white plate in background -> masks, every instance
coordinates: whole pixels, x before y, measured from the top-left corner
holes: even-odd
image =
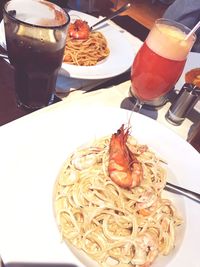
[[[192,52],[190,52],[187,59],[183,72],[175,87],[175,88],[178,92],[183,86],[185,82],[185,74],[192,69],[196,68],[200,68],[200,53]],[[200,102],[199,100],[195,106],[195,108],[200,114]]]
[[[102,33],[106,38],[110,52],[109,56],[106,59],[94,66],[77,66],[64,63],[62,64],[62,68],[61,72],[68,76],[72,78],[89,79],[101,79],[110,78],[118,75],[128,70],[131,66],[133,62],[135,55],[135,48],[120,31],[108,23],[104,23],[99,27],[95,28]],[[96,23],[98,19],[90,15],[78,11],[70,10],[69,13],[72,22],[78,18],[84,20],[88,22],[89,26],[91,26]]]

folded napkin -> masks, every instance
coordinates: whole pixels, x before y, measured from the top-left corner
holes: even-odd
[[[68,97],[64,98],[62,102],[57,105],[74,106],[74,103],[80,107],[91,106],[98,107],[120,107],[125,109],[132,110],[133,108],[133,104],[132,99],[129,94],[129,91],[131,84],[129,80],[118,85],[107,88],[103,88],[96,91],[93,91],[89,93],[84,93],[80,90],[72,91],[69,93]],[[186,118],[182,124],[178,126],[174,126],[166,121],[165,116],[170,106],[170,104],[168,101],[161,109],[157,110],[149,110],[142,108],[140,113],[153,119],[159,122],[172,130],[182,137],[182,138],[187,139],[190,130],[193,124],[197,124],[199,117],[197,113],[193,112],[193,116],[189,118]],[[54,105],[50,108],[54,109]]]

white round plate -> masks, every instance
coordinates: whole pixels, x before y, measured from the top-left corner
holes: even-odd
[[[62,165],[68,156],[72,152],[79,146],[86,143],[95,138],[116,132],[123,123],[128,123],[129,119],[132,127],[132,133],[141,144],[146,144],[167,162],[169,172],[168,181],[200,193],[200,154],[184,140],[167,128],[155,121],[145,116],[118,108],[89,107],[84,107],[74,103],[72,108],[62,103],[56,107],[33,113],[11,123],[5,125],[0,128],[1,164],[0,173],[0,208],[1,212],[0,229],[0,252],[5,264],[12,262],[19,263],[35,263],[56,264],[61,263],[66,266],[87,267],[98,266],[79,250],[70,248],[60,241],[60,234],[54,216],[52,203],[54,186],[57,176]],[[185,197],[167,192],[167,196],[172,200],[183,218],[185,224],[178,230],[175,249],[167,256],[158,258],[152,267],[199,267],[200,204]]]
[[[126,71],[132,66],[133,60],[135,56],[136,50],[132,44],[128,41],[122,32],[105,22],[105,23],[100,26],[100,28],[97,28],[106,38],[110,52],[109,56],[106,59],[94,66],[77,66],[64,63],[62,65],[61,73],[71,78],[92,79],[101,79],[110,78],[118,75]],[[68,11],[72,21],[78,18],[84,20],[88,22],[89,26],[91,26],[96,23],[98,19],[90,15],[80,12],[71,10],[73,11]]]

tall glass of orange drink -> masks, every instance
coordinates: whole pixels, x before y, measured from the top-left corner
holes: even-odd
[[[149,33],[144,43],[137,53],[131,68],[131,93],[137,99],[135,109],[137,112],[144,103],[153,107],[162,105],[165,101],[167,93],[172,90],[180,77],[183,71],[187,57],[196,39],[196,35],[193,34],[187,38],[186,37],[190,30],[189,28],[177,22],[166,19],[158,19]]]

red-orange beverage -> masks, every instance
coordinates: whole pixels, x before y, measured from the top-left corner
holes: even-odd
[[[138,52],[134,60],[131,71],[132,93],[143,102],[147,103],[164,95],[172,89],[182,73],[186,60],[186,58],[195,40],[195,36],[193,35],[187,40],[185,40],[186,34],[189,30],[188,28],[180,29],[178,28],[179,24],[174,26],[172,21],[161,19],[156,21],[155,26],[153,27],[146,40]]]
[[[135,93],[140,99],[145,100],[151,100],[163,95],[169,91],[177,81],[181,74],[183,70],[186,60],[178,61],[165,58],[159,55],[154,52],[144,43],[140,51],[136,57],[133,65],[133,69],[131,77],[134,88]]]

